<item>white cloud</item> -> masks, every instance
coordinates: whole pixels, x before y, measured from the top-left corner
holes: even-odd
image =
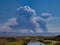
[[[28,30],[26,29],[22,29],[20,30],[19,31],[19,32],[24,33],[28,33]]]
[[[10,19],[5,23],[3,25],[9,26],[10,25],[16,25],[17,24],[16,19],[17,18],[14,18]]]
[[[43,13],[40,15],[45,16],[51,16],[51,14],[49,13]]]
[[[15,18],[11,18],[13,19],[9,19],[8,22],[5,23],[0,25],[0,31],[7,32],[13,32],[13,29],[8,26],[12,25],[16,25],[17,23]]]
[[[22,7],[15,9],[18,11],[23,10],[29,12],[34,12],[36,11],[32,9],[28,6],[22,6]]]
[[[17,24],[16,19],[17,18],[12,18],[11,20],[10,18],[8,24],[12,25],[16,25]]]
[[[49,13],[44,13],[40,14],[40,18],[39,16],[40,20],[47,22],[46,21],[52,20],[51,19],[51,15],[53,14]]]
[[[20,15],[24,15],[25,14],[26,16],[26,12],[27,13],[33,16],[34,15],[36,15],[36,11],[28,6],[23,6],[21,7],[16,9],[18,14]]]

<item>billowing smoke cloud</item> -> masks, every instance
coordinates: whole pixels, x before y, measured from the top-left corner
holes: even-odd
[[[29,33],[30,32],[36,32],[37,28],[39,27],[38,24],[34,19],[36,15],[36,14],[35,10],[32,9],[28,6],[22,6],[24,7],[17,8],[17,16],[16,20],[18,24],[16,25],[12,25],[9,27],[14,28],[19,30],[23,30],[22,29],[24,30],[27,29]],[[40,30],[40,29],[39,28],[39,30]]]
[[[47,27],[46,27],[46,23],[49,19],[50,18],[51,14],[48,13],[43,13],[38,16],[36,15],[36,11],[34,9],[31,9],[29,6],[22,6],[22,7],[15,9],[17,10],[17,15],[16,15],[16,18],[14,18],[10,20],[10,23],[9,24],[7,23],[8,26],[7,27],[9,27],[9,30],[11,29],[11,30],[13,30],[13,31],[19,31],[24,33],[24,32],[27,33],[28,32],[34,33],[34,32],[42,32],[43,31],[43,32],[47,32]],[[12,22],[11,20],[13,20]],[[10,24],[10,25],[9,25]]]
[[[46,24],[46,22],[50,20],[51,14],[49,13],[43,13],[41,14],[40,15],[40,16],[38,20],[36,21],[39,23],[39,27],[45,32],[49,31],[48,30]]]

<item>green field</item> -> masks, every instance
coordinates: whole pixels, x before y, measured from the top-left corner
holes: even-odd
[[[43,37],[39,36],[41,37],[16,37],[18,38],[14,37],[0,37],[0,45],[27,45],[27,44],[30,40],[35,38],[40,40],[37,40],[45,44],[46,45],[60,45],[60,39],[59,41],[60,37],[60,36],[52,37],[47,38],[49,37]]]

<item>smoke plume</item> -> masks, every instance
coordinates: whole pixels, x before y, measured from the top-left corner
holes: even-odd
[[[48,21],[51,15],[52,14],[47,13],[43,13],[38,16],[37,17],[36,11],[28,6],[23,6],[21,7],[16,9],[17,14],[15,20],[16,18],[15,23],[13,20],[13,24],[8,25],[8,27],[15,31],[26,32],[32,32],[30,33],[39,32],[47,32],[46,22]]]

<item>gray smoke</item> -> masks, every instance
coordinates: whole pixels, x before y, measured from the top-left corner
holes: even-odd
[[[37,17],[36,12],[33,8],[32,10],[29,6],[23,6],[19,8],[17,8],[17,13],[16,17],[17,15],[16,20],[17,24],[15,25],[10,25],[9,27],[14,29],[17,30],[25,30],[25,29],[29,31],[30,33],[30,31],[33,32],[39,32],[44,31],[42,32],[47,32],[46,22],[48,21],[51,15],[52,14],[47,13],[43,13],[38,16]]]

